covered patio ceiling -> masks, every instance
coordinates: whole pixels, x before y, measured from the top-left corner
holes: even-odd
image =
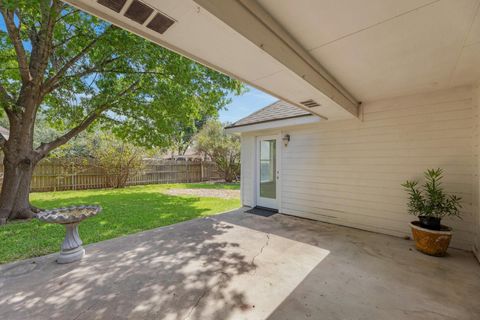
[[[141,0],[153,11],[138,23],[127,12],[138,0],[66,0],[73,5],[208,66],[235,77],[291,103],[331,120],[356,117],[359,113],[359,101],[363,102],[474,83],[480,79],[480,0],[405,0],[369,0],[365,1],[345,0],[303,0],[299,1],[275,0]],[[152,30],[148,26],[158,13],[172,20],[173,24],[161,33]]]

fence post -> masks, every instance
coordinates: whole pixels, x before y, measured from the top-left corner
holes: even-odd
[[[75,166],[73,162],[71,164],[72,169],[71,167],[72,173],[72,186],[73,190],[76,190],[76,179]]]
[[[59,179],[58,179],[56,170],[55,166],[51,166],[53,174],[54,188],[54,190],[52,191],[56,192],[59,184]]]

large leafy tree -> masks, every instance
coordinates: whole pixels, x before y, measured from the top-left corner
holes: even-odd
[[[188,149],[192,144],[195,136],[199,131],[206,124],[209,119],[208,115],[206,115],[200,119],[195,121],[193,126],[191,125],[186,126],[186,127],[179,124],[176,133],[173,137],[173,141],[171,150],[172,154],[179,155],[184,155]]]
[[[44,157],[92,125],[106,127],[121,138],[149,147],[156,146],[167,146],[179,123],[184,128],[207,115],[213,114],[228,102],[228,94],[232,92],[239,94],[243,86],[237,81],[211,70],[74,8],[57,0],[0,0],[0,107],[9,120],[10,138],[0,140],[0,146],[4,152],[4,176],[0,200],[0,221],[16,218],[30,218],[34,210],[29,202],[29,187],[34,167]],[[62,133],[52,140],[43,142],[37,147],[34,143],[34,130],[38,113],[42,113],[49,123],[54,124]]]
[[[196,148],[197,150],[206,154],[216,163],[218,169],[223,175],[226,182],[231,182],[239,178],[240,172],[240,152],[241,148],[240,143],[240,136],[226,133],[221,122],[217,120],[209,120],[203,127],[195,137]]]

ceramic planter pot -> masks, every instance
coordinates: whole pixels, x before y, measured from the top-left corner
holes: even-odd
[[[435,256],[443,256],[445,255],[451,240],[452,234],[451,228],[442,225],[440,230],[432,230],[421,227],[419,221],[413,221],[410,225],[412,230],[412,234],[416,244],[416,249],[425,254]]]

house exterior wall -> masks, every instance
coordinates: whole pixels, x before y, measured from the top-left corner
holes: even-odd
[[[480,84],[474,87],[474,100],[476,103],[476,131],[474,135],[476,144],[474,149],[475,155],[474,153],[476,165],[475,179],[476,181],[474,196],[476,196],[474,203],[476,204],[477,219],[476,226],[475,238],[474,247],[474,253],[480,262],[480,205],[479,201],[480,197],[480,142]]]
[[[281,134],[289,133],[292,139],[287,147],[282,148],[281,184],[282,188],[280,210],[284,213],[397,236],[410,235],[409,222],[415,218],[407,214],[406,203],[407,197],[400,184],[408,179],[421,179],[424,169],[440,167],[445,170],[444,184],[447,191],[463,197],[463,219],[445,219],[444,223],[453,227],[455,231],[451,246],[471,250],[480,221],[477,207],[479,177],[477,152],[479,137],[476,128],[479,124],[475,89],[471,87],[461,87],[453,89],[366,103],[362,106],[362,120],[325,121],[316,124],[285,128]],[[255,136],[274,133],[270,132],[242,133],[242,175],[243,203],[250,206],[255,204],[255,187],[254,166]]]
[[[241,186],[241,200],[243,205],[251,207],[255,205],[255,199],[254,197],[255,187],[255,135],[242,135],[241,144]]]

